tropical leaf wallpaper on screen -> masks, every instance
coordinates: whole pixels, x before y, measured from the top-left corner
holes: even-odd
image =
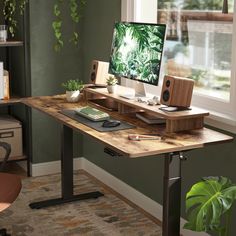
[[[161,63],[162,53],[164,45],[165,33],[165,26],[163,25],[131,23],[124,23],[120,22],[115,24],[112,46],[112,51],[110,61],[110,67],[112,72],[116,75],[142,81],[151,84],[158,85],[160,67]]]

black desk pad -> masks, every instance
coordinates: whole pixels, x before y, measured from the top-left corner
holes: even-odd
[[[77,115],[74,110],[65,109],[60,112],[61,113],[79,122],[96,130],[102,132],[118,131],[119,130],[130,129],[135,128],[135,126],[130,124],[126,122],[121,121],[120,125],[116,127],[112,127],[106,128],[107,127],[102,127],[102,125],[104,121],[92,121],[84,117]]]

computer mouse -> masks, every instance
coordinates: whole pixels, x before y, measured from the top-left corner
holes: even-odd
[[[119,125],[122,123],[118,120],[105,120],[102,125],[102,127],[108,128],[120,126]]]

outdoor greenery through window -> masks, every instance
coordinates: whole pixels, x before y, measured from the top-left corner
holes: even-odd
[[[171,1],[158,0],[158,22],[168,24],[165,48],[165,73],[167,74],[190,78],[195,80],[195,92],[229,101],[230,95],[231,63],[232,53],[233,14],[234,5],[234,0],[228,0],[228,14],[222,14],[223,0],[169,0]]]

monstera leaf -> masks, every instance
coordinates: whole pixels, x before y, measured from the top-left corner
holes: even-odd
[[[231,207],[233,203],[236,198],[236,185],[232,184],[230,180],[224,177],[208,177],[192,186],[191,190],[187,193],[186,200],[186,209],[188,218],[188,222],[183,227],[194,231],[209,231],[213,230],[219,232],[227,232],[226,227],[221,225],[222,221],[221,222],[222,217]]]

